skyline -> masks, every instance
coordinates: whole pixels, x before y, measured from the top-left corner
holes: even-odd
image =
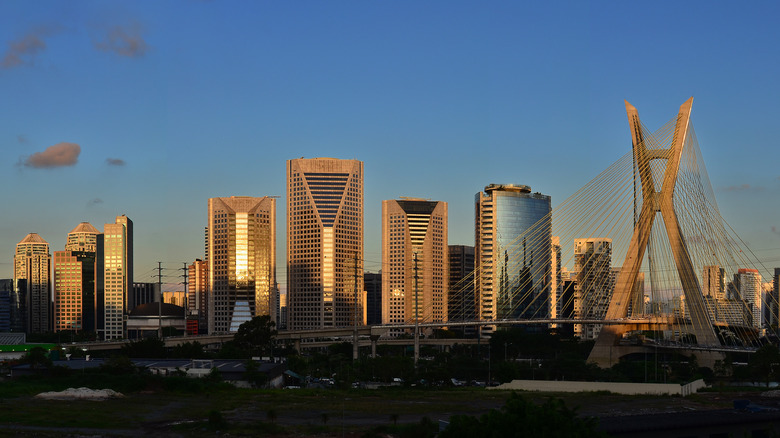
[[[0,228],[0,278],[11,278],[14,246],[29,233],[38,233],[54,251],[64,249],[67,233],[84,220],[99,228],[123,213],[134,221],[135,281],[152,281],[159,260],[175,269],[204,255],[203,240],[208,198],[236,196],[281,196],[277,216],[277,279],[285,286],[285,161],[303,156],[355,159],[365,162],[365,269],[377,273],[381,264],[381,201],[407,196],[443,201],[449,204],[449,244],[474,245],[474,195],[490,184],[523,184],[552,197],[553,208],[630,150],[631,140],[622,99],[632,102],[651,131],[673,118],[680,103],[694,95],[692,120],[722,215],[769,269],[780,265],[780,176],[775,103],[779,95],[780,51],[774,44],[780,35],[772,20],[780,7],[770,4],[739,6],[710,2],[631,4],[562,2],[554,5],[495,2],[486,7],[465,2],[411,3],[255,3],[225,5],[219,2],[42,3],[0,3],[0,95],[5,95],[0,133],[7,187],[0,199],[5,207]],[[40,153],[57,144],[59,160],[48,161]]]

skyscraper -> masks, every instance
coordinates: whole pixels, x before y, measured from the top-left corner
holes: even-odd
[[[399,200],[386,200],[382,202],[382,305],[383,323],[433,322],[446,321],[448,316],[449,267],[447,237],[448,217],[447,202],[432,201],[416,198],[404,198]]]
[[[287,160],[287,253],[288,287],[287,296],[289,329],[309,329],[329,327],[350,326],[360,321],[363,310],[359,308],[363,285],[363,162],[356,160],[344,160],[332,158],[299,159]]]
[[[210,198],[208,202],[207,262],[208,288],[208,333],[221,333],[236,332],[241,324],[256,316],[269,315],[275,321],[277,304],[274,289],[276,278],[276,199],[269,197],[230,196],[232,197]]]
[[[134,304],[128,302],[132,295],[133,281],[133,222],[125,215],[116,216],[115,224],[104,224],[104,262],[103,283],[104,291],[102,300],[98,299],[98,331],[102,331],[102,338],[106,340],[125,338],[125,316]]]
[[[51,283],[50,275],[51,263],[51,257],[48,244],[42,237],[35,233],[30,233],[17,244],[14,259],[14,283],[16,290],[17,301],[20,305],[20,309],[24,316],[25,333],[43,333],[51,330],[51,297],[50,293]]]
[[[475,196],[476,216],[475,232],[477,275],[475,282],[480,308],[478,316],[482,320],[491,320],[507,318],[546,318],[549,314],[548,304],[551,280],[551,197],[538,193],[531,193],[531,188],[524,185],[502,184],[491,184]],[[491,332],[495,327],[484,327],[483,332]]]
[[[744,302],[749,316],[749,322],[753,327],[760,328],[763,324],[763,320],[762,277],[757,269],[739,269],[735,277],[735,283],[740,299]]]
[[[197,259],[188,267],[188,283],[189,287],[188,306],[188,313],[197,321],[198,333],[206,333],[208,329],[208,269],[208,262]]]
[[[473,274],[475,266],[475,248],[472,246],[458,245],[448,245],[449,270],[448,307],[448,321],[471,321],[475,319],[477,314],[477,302],[474,291],[474,278]],[[470,327],[465,331],[471,331]]]
[[[71,231],[68,235],[65,251],[55,251],[53,259],[54,323],[54,331],[66,330],[96,332],[97,328],[97,299],[101,296],[103,277],[103,234],[88,222],[82,222]]]
[[[574,257],[576,277],[576,282],[574,292],[574,305],[575,319],[604,319],[614,288],[616,272],[611,269],[612,240],[604,238],[574,239]],[[602,328],[602,324],[575,324],[574,333],[582,339],[596,339]]]

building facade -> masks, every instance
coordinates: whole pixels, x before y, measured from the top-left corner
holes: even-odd
[[[344,160],[331,158],[299,159],[287,160],[287,280],[288,329],[310,329],[346,326],[362,323],[360,315],[364,314],[360,300],[363,289],[363,233],[364,213],[363,162],[356,160]]]
[[[476,319],[477,311],[477,300],[475,294],[474,282],[475,256],[475,248],[472,246],[460,245],[448,245],[449,273],[448,302],[448,321],[471,321]]]
[[[278,305],[274,291],[276,280],[276,199],[269,197],[234,197],[210,198],[208,202],[207,259],[208,291],[207,295],[208,333],[236,332],[241,324],[250,320],[255,316],[268,315],[275,321]]]
[[[604,238],[574,239],[574,256],[576,279],[574,294],[574,310],[576,319],[604,319],[615,284],[616,272],[611,268],[612,240]],[[584,340],[596,339],[601,331],[602,324],[574,324],[574,334]]]
[[[98,332],[102,334],[102,338],[106,340],[125,338],[126,318],[129,308],[133,308],[133,304],[129,302],[133,285],[133,222],[125,215],[116,216],[115,223],[104,225],[104,253],[103,286],[104,290],[102,303],[98,299]]]
[[[22,325],[26,333],[44,333],[52,330],[51,279],[51,256],[49,250],[49,245],[42,237],[35,233],[30,233],[16,245],[16,249],[14,257],[14,281],[16,300],[19,304],[19,314],[24,316]]]
[[[764,309],[762,293],[763,292],[762,281],[762,277],[758,270],[745,268],[739,269],[735,277],[736,291],[738,291],[739,299],[744,302],[750,317],[748,319],[749,325],[758,328],[763,327],[763,313]]]
[[[103,265],[104,261],[103,244],[103,234],[96,228],[87,222],[82,222],[73,229],[68,235],[64,251],[55,251],[53,259],[54,328],[55,331],[71,330],[78,332],[96,332],[98,317],[98,301],[103,299]]]
[[[205,334],[208,330],[208,300],[208,262],[197,258],[193,263],[189,265],[188,272],[189,277],[188,280],[189,291],[188,300],[188,313],[192,319],[197,320],[198,332]]]
[[[491,184],[475,196],[475,252],[477,277],[475,282],[479,305],[478,315],[481,320],[492,320],[510,318],[545,318],[549,316],[549,300],[551,280],[551,197],[538,193],[531,193],[531,188],[523,185],[505,184]],[[483,333],[492,331],[496,328],[488,326],[483,329]]]
[[[447,241],[448,225],[448,207],[445,201],[432,201],[416,198],[404,198],[399,200],[386,200],[382,202],[382,264],[383,268],[382,283],[382,320],[384,324],[419,322],[436,322],[447,321],[448,315],[449,266]]]
[[[364,289],[366,296],[366,323],[369,325],[378,325],[382,324],[382,273],[376,273],[364,272]]]

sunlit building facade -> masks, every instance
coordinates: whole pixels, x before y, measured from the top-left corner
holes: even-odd
[[[382,202],[382,322],[386,324],[418,322],[434,322],[447,321],[448,315],[449,264],[447,239],[448,227],[448,207],[446,202],[425,200],[416,198],[406,198],[398,200],[386,200]]]
[[[96,228],[87,222],[82,222],[68,234],[65,251],[54,251],[53,262],[54,327],[56,331],[97,332],[97,323],[98,299],[102,297],[103,287],[103,234]]]
[[[574,292],[574,310],[576,319],[600,320],[605,317],[614,288],[617,271],[613,270],[611,266],[612,258],[612,240],[607,238],[574,239],[574,270],[576,274],[576,280]],[[575,335],[584,340],[592,340],[597,338],[602,328],[602,324],[575,324],[574,329]]]
[[[125,215],[116,216],[115,223],[104,225],[104,239],[103,300],[98,300],[98,332],[102,332],[102,339],[109,340],[126,338],[125,330],[126,318],[129,309],[134,306],[128,301],[132,295],[133,283],[133,222]]]
[[[476,275],[475,282],[479,305],[478,315],[481,320],[546,318],[549,314],[548,306],[551,281],[551,197],[540,193],[531,193],[531,188],[525,185],[503,184],[491,184],[475,196],[476,218],[475,229]],[[482,333],[490,333],[496,327],[486,326]]]
[[[44,333],[51,330],[51,296],[50,292],[51,286],[51,256],[49,250],[49,245],[42,237],[35,233],[30,233],[16,245],[16,249],[14,257],[14,283],[16,299],[18,306],[18,312],[23,320],[22,324],[26,333]]]
[[[287,284],[288,329],[310,329],[347,326],[364,323],[361,299],[363,292],[363,196],[363,162],[356,160],[346,160],[331,158],[299,159],[287,160]]]
[[[276,199],[267,196],[261,197],[231,196],[233,197],[209,198],[208,203],[207,261],[208,289],[207,295],[208,333],[223,333],[236,332],[241,324],[256,316],[269,315],[275,322],[278,305],[274,291],[276,276]]]
[[[206,333],[208,329],[208,262],[197,258],[188,268],[188,302],[187,307],[190,318],[197,321],[198,333]]]

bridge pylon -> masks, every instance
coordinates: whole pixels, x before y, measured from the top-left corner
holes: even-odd
[[[635,164],[634,171],[641,183],[642,205],[625,260],[617,277],[614,291],[604,319],[618,319],[627,317],[629,302],[643,261],[656,215],[661,215],[686,301],[686,307],[690,310],[691,330],[699,345],[720,345],[707,312],[701,290],[674,207],[673,195],[685,142],[688,137],[690,125],[690,115],[693,101],[692,97],[680,106],[670,148],[649,148],[651,142],[646,143],[637,109],[626,101],[625,104],[631,131]],[[629,326],[615,325],[604,325],[587,360],[603,367],[614,365],[619,360],[619,342]],[[666,161],[662,182],[658,191],[650,164],[654,160]]]

